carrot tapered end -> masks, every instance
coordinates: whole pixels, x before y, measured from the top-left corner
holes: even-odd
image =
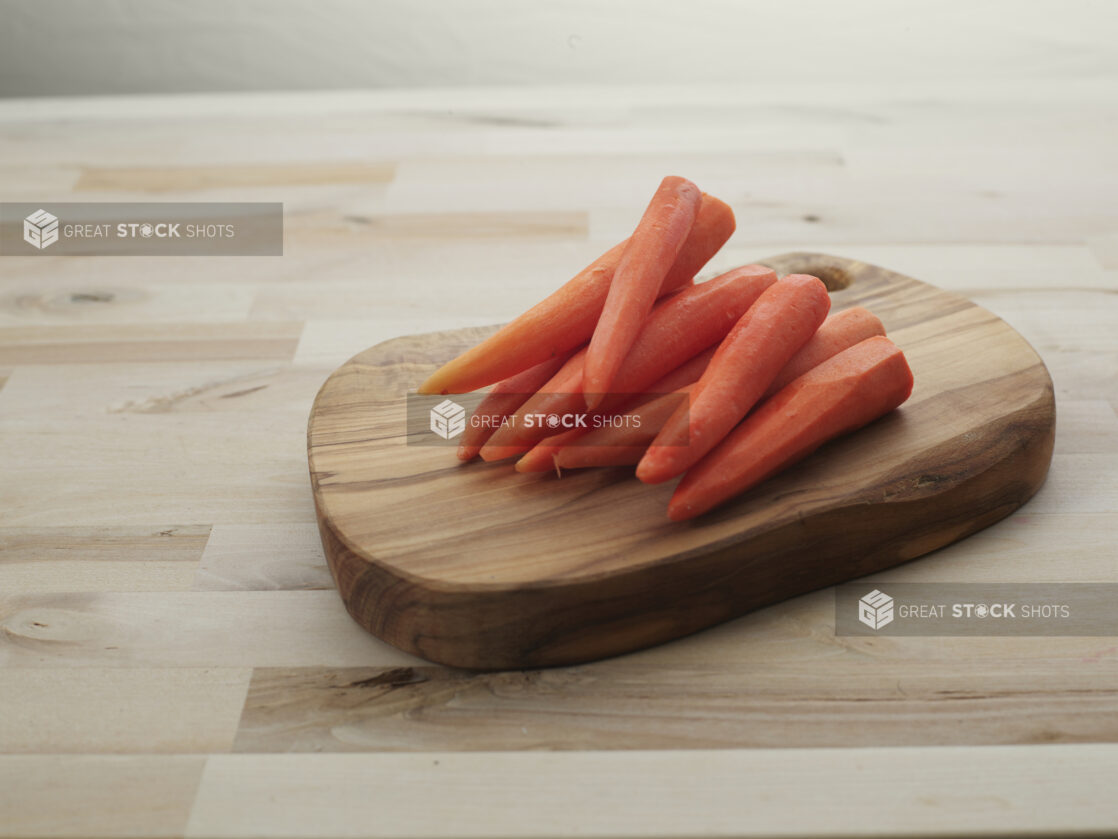
[[[494,462],[523,454],[529,450],[530,446],[525,445],[517,446],[492,446],[487,444],[481,448],[480,453],[481,458],[487,462]]]
[[[552,465],[550,458],[544,457],[532,457],[530,452],[518,460],[514,465],[516,472],[525,473],[534,473],[551,471]]]
[[[686,503],[680,503],[673,500],[668,505],[667,515],[669,519],[673,521],[684,521],[693,518],[699,514],[699,512]]]
[[[646,484],[658,484],[669,480],[679,473],[670,469],[670,464],[664,462],[660,459],[654,458],[650,460],[647,453],[637,465],[636,475],[639,480]]]

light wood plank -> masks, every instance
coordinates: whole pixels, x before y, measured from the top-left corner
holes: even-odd
[[[218,525],[207,543],[193,586],[197,590],[263,590],[334,589],[334,584],[322,550],[321,539],[316,524],[309,523],[286,525]]]
[[[220,412],[123,413],[62,420],[17,417],[0,420],[4,431],[20,434],[21,446],[0,449],[0,471],[7,479],[0,483],[0,507],[5,525],[48,528],[62,521],[81,526],[148,526],[153,520],[243,524],[310,522],[314,515],[306,473],[304,420],[296,414],[259,412],[235,423]]]
[[[792,645],[788,660],[769,659],[754,666],[691,665],[680,656],[644,663],[637,658],[556,670],[473,674],[439,668],[255,670],[236,740],[235,752],[391,752],[608,749],[775,748],[1005,744],[1067,742],[1118,742],[1118,723],[1112,711],[1118,701],[1118,655],[1097,638],[1041,660],[1015,659],[980,663],[967,658],[967,645],[955,639],[939,639],[942,653],[926,659],[908,656],[902,649],[878,651],[868,661],[862,650],[849,648],[825,657],[808,645]],[[1085,667],[1086,656],[1102,654]]]
[[[232,413],[274,425],[276,416],[284,416],[294,424],[304,418],[327,371],[294,367],[278,362],[212,360],[208,361],[105,363],[94,366],[82,364],[49,364],[20,367],[13,374],[6,397],[0,398],[0,420],[10,427],[22,423],[41,428],[44,421],[65,418],[113,419],[120,425],[145,423],[142,415],[191,414],[195,423],[214,422],[214,415],[225,415],[225,422],[232,422]],[[182,420],[185,428],[191,428],[188,420]],[[173,420],[163,418],[164,425]]]
[[[262,359],[288,361],[293,356],[303,324],[274,322],[251,324],[208,324],[106,325],[5,327],[0,332],[0,365],[79,363],[86,364],[128,361],[164,361]]]
[[[167,525],[154,527],[88,527],[66,526],[34,528],[0,527],[0,590],[10,592],[94,591],[128,591],[189,589],[211,530],[207,525]]]
[[[0,687],[0,753],[58,754],[65,753],[109,753],[120,754],[225,752],[231,748],[252,671],[246,668],[108,669],[87,668],[76,674],[72,669],[5,668]]]
[[[124,274],[109,260],[86,260],[79,277],[65,270],[54,270],[19,272],[0,299],[0,325],[11,326],[84,324],[179,323],[187,316],[194,322],[235,322],[244,320],[249,310],[254,292],[246,282],[202,285],[196,282],[162,281],[157,274],[154,278]]]
[[[1113,479],[1118,469],[1118,454],[1113,453],[1065,454],[1055,455],[1045,484],[1033,499],[1029,508],[1029,513],[1118,513],[1118,486]]]
[[[70,668],[127,667],[131,668],[294,666],[388,666],[417,664],[418,660],[373,638],[348,617],[335,591],[259,592],[148,592],[0,595],[0,667]]]
[[[1118,694],[1118,647],[1111,638],[842,638],[834,636],[834,596],[829,589],[792,600],[666,645],[592,664],[536,671],[469,673],[436,667],[256,669],[234,748],[246,752],[434,751],[536,749],[584,749],[942,745],[1118,741],[1113,710]],[[1051,580],[1118,582],[1105,537],[1097,530],[1076,550],[1056,554],[1042,537],[1056,528],[1033,523],[987,539],[965,551],[968,542],[874,577],[875,582],[985,582],[1026,579],[1039,560],[1049,560]],[[1102,516],[1076,522],[1083,531],[1103,526]],[[1039,545],[1015,550],[1033,535],[1040,535]]]
[[[561,754],[292,755],[216,756],[209,758],[186,832],[191,838],[252,836],[383,837],[644,836],[918,836],[970,834],[1110,831],[1118,821],[1118,800],[1110,794],[1118,767],[1118,747],[1106,745],[1054,745],[1041,747],[721,750],[661,753],[653,751]]]
[[[263,165],[246,163],[203,166],[178,166],[84,167],[73,188],[73,192],[100,191],[120,191],[136,193],[176,192],[220,188],[250,189],[261,187],[294,187],[328,184],[383,184],[391,182],[395,175],[395,166],[389,163],[342,163],[330,162],[315,164],[292,162]]]
[[[1100,265],[1104,268],[1112,270],[1118,270],[1118,234],[1111,232],[1088,238],[1088,243],[1093,254]]]
[[[37,528],[0,527],[0,564],[39,563],[73,560],[76,556],[89,561],[142,562],[156,557],[167,562],[192,563],[200,559],[210,534],[209,525],[172,525],[145,527],[106,526],[100,527],[60,526]]]
[[[1072,341],[1068,346],[1045,350],[1042,357],[1052,376],[1058,400],[1062,398],[1081,399],[1113,399],[1118,390],[1118,352],[1103,352],[1076,348]],[[1068,324],[1069,334],[1073,334],[1074,325]]]
[[[1055,450],[1059,454],[1082,454],[1087,453],[1108,454],[1118,451],[1118,420],[1109,402],[1103,399],[1081,400],[1068,398],[1060,401]]]
[[[198,561],[164,561],[149,558],[141,563],[133,561],[90,561],[86,559],[56,559],[40,562],[9,563],[4,557],[0,562],[0,591],[17,592],[158,591],[186,590],[191,588],[199,566]]]
[[[0,755],[0,780],[5,794],[0,795],[0,836],[9,837],[133,837],[182,837],[204,767],[204,756],[108,756]]]
[[[589,225],[587,213],[575,210],[558,211],[523,210],[519,211],[417,212],[351,214],[340,220],[334,211],[299,217],[296,226],[285,226],[285,238],[296,248],[309,243],[328,247],[337,240],[353,246],[366,242],[408,240],[438,241],[459,239],[496,241],[511,240],[583,239],[587,236]]]
[[[718,196],[745,194],[792,177],[811,178],[827,177],[843,168],[842,154],[826,142],[835,139],[834,123],[820,117],[820,131],[805,142],[799,138],[783,148],[774,140],[770,148],[748,148],[711,153],[695,153],[683,148],[671,153],[655,149],[643,154],[514,153],[487,158],[457,156],[404,160],[386,199],[395,211],[421,211],[433,205],[459,211],[483,209],[490,211],[516,210],[526,206],[559,210],[582,207],[591,201],[597,206],[628,207],[630,229],[634,228],[648,199],[648,185],[658,183],[666,172],[687,172],[686,176]],[[626,123],[642,122],[643,114],[629,114]],[[733,116],[722,114],[722,125],[734,125]],[[713,124],[720,122],[717,114],[705,114]]]
[[[1101,582],[1118,583],[1118,571],[1113,556],[1112,513],[1044,513],[1038,499],[1026,505],[1016,514],[957,544],[947,546],[921,559],[875,575],[875,579],[903,582]]]
[[[413,312],[404,314],[390,322],[379,320],[308,320],[295,354],[294,363],[299,366],[308,366],[329,371],[368,347],[408,332],[409,327],[415,327],[417,331],[426,331],[433,326],[453,323],[457,326],[484,326],[494,322],[491,316],[479,316]]]

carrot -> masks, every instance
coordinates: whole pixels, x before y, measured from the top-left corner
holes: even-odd
[[[615,271],[628,244],[626,240],[608,251],[556,291],[482,342],[441,367],[419,386],[419,393],[455,393],[468,392],[504,379],[575,348],[590,338],[600,317]],[[735,226],[732,208],[712,196],[704,196],[693,226],[661,289],[665,293],[690,284],[695,274],[728,240]]]
[[[659,483],[682,473],[708,452],[741,421],[796,352],[807,343],[826,317],[830,302],[825,285],[817,278],[807,275],[788,275],[767,289],[740,319],[722,342],[692,394],[689,404],[681,405],[659,433],[638,465],[637,478],[646,483]]]
[[[798,378],[763,403],[755,412],[689,471],[675,489],[668,508],[668,517],[676,521],[692,518],[757,485],[766,478],[805,457],[827,441],[861,427],[901,405],[911,393],[914,378],[903,354],[887,337],[875,336],[843,351]]]
[[[515,413],[518,408],[559,370],[568,357],[564,355],[545,361],[514,376],[497,383],[480,403],[474,412],[461,439],[457,454],[459,460],[468,461],[474,458],[505,417]]]
[[[711,347],[664,376],[648,388],[646,393],[634,397],[615,410],[624,410],[626,414],[633,414],[649,403],[671,394],[675,391],[695,383],[702,375],[717,347]],[[592,429],[572,429],[560,435],[544,438],[520,458],[515,465],[516,470],[522,472],[532,472],[549,471],[556,466],[555,455],[562,449],[573,446],[579,446],[579,439]],[[663,419],[651,430],[652,434],[641,446],[637,458],[630,462],[636,463],[652,438],[663,424]],[[673,408],[679,404],[678,397],[671,403]]]
[[[618,407],[614,411],[625,409],[625,413],[633,413],[646,404],[694,383],[701,377],[717,347],[711,347],[665,375],[648,387],[646,393],[634,396]],[[592,429],[576,429],[543,439],[527,452],[515,465],[516,470],[522,472],[550,471],[554,466],[554,455],[561,449],[573,445]],[[651,436],[641,449],[641,454],[651,440]],[[664,423],[660,422],[652,434]],[[679,405],[677,400],[672,406]]]
[[[699,272],[730,238],[735,229],[736,223],[732,208],[721,200],[704,192],[702,194],[696,219],[684,245],[668,273],[661,288],[662,293],[689,285]]]
[[[710,347],[662,377],[648,387],[646,392],[658,396],[670,393],[698,381],[708,366],[717,349],[717,345]]]
[[[684,290],[656,305],[618,373],[611,396],[597,407],[602,413],[616,410],[635,394],[640,394],[660,378],[720,340],[737,320],[767,288],[776,282],[776,274],[766,266],[750,265],[735,269],[719,277]],[[498,429],[481,451],[483,460],[496,460],[526,451],[539,440],[555,432],[537,420],[552,414],[562,416],[586,411],[582,387],[582,363],[587,350],[574,354],[559,372],[519,409],[507,424]]]
[[[664,393],[631,409],[618,417],[613,424],[593,429],[576,440],[557,447],[552,457],[555,468],[584,468],[588,467],[629,465],[638,463],[655,436],[682,402],[686,402],[694,384],[682,387],[674,392]]]
[[[577,394],[580,388],[582,365],[586,351],[585,347],[569,357],[554,375],[522,404],[515,413],[509,415],[509,424],[500,426],[482,447],[480,451],[483,460],[494,461],[522,454],[528,451],[535,442],[535,438],[529,441],[523,439],[522,429],[525,424],[525,411],[538,401],[540,394]],[[544,426],[538,426],[539,436],[552,432]]]
[[[610,389],[621,365],[636,339],[657,297],[692,228],[699,209],[701,193],[693,183],[683,178],[671,176],[664,178],[644,213],[618,265],[599,319],[589,344],[584,371],[584,389],[589,407],[593,408]]]
[[[789,360],[765,393],[766,398],[823,361],[868,338],[887,334],[879,319],[864,307],[854,307],[830,315],[806,344]]]
[[[576,428],[565,432],[547,437],[541,440],[531,448],[515,463],[514,468],[519,472],[525,473],[550,471],[556,468],[555,455],[561,450],[587,434],[588,429]]]
[[[547,454],[557,469],[636,464],[671,414],[680,404],[680,394],[689,394],[717,348],[711,348],[650,387],[651,398],[638,400],[615,425],[558,441]],[[855,307],[829,316],[810,340],[786,364],[766,393],[765,398],[824,361],[869,337],[885,335],[884,328],[878,318],[862,307]]]

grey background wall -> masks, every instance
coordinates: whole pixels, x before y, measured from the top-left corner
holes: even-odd
[[[0,0],[0,97],[128,93],[611,82],[622,83],[820,81],[852,81],[999,78],[1077,79],[1115,76],[1118,54],[1112,41],[1118,22],[1118,4],[1107,0],[984,1],[791,0],[758,2],[634,0],[561,0],[545,3],[504,0],[327,0],[320,2],[273,0]]]

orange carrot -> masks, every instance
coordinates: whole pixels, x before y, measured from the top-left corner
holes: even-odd
[[[638,463],[657,433],[682,403],[687,401],[695,384],[682,387],[674,392],[664,393],[631,409],[615,418],[613,424],[594,429],[574,440],[557,447],[552,457],[555,468],[584,468],[588,467],[629,465]]]
[[[675,391],[696,383],[706,368],[717,347],[711,347],[664,376],[648,388],[646,393],[635,396],[613,410],[618,411],[624,410],[626,414],[634,413],[649,403],[671,394]],[[541,440],[515,463],[516,470],[522,472],[549,471],[555,467],[554,457],[563,448],[579,445],[578,440],[592,429],[587,428],[582,430],[576,429]],[[640,448],[638,456],[632,463],[637,461],[667,417],[650,430],[652,434]],[[678,397],[670,403],[673,408],[679,404]]]
[[[599,319],[589,344],[585,365],[584,385],[588,406],[593,408],[610,389],[617,373],[641,330],[672,266],[676,260],[694,224],[698,212],[702,193],[691,181],[670,175],[664,178],[644,213],[618,265]]]
[[[914,378],[902,352],[887,337],[875,336],[843,351],[798,378],[769,399],[688,472],[676,488],[668,508],[668,517],[676,521],[692,518],[757,485],[766,478],[805,457],[827,441],[861,427],[901,405],[911,393]]]
[[[718,347],[714,345],[665,375],[648,387],[646,392],[652,394],[656,397],[671,393],[688,385],[693,384],[699,380],[708,366]]]
[[[786,364],[766,392],[766,397],[776,392],[823,361],[868,338],[887,334],[879,319],[863,307],[854,307],[830,315],[811,338]]]
[[[662,293],[689,285],[699,272],[730,238],[736,227],[734,214],[731,207],[719,199],[704,192],[701,196],[698,213],[693,226],[683,247],[665,278],[661,289]]]
[[[468,392],[504,379],[575,348],[590,338],[600,317],[615,271],[628,244],[626,240],[608,251],[551,295],[480,343],[438,369],[419,388],[420,393],[457,393]],[[732,209],[722,201],[707,195],[701,203],[694,225],[660,290],[666,293],[691,283],[695,274],[728,240],[735,227]]]
[[[796,352],[807,343],[826,317],[830,301],[825,285],[817,278],[807,275],[788,275],[767,289],[741,318],[722,342],[692,394],[689,404],[682,404],[660,432],[638,465],[637,478],[646,483],[659,483],[682,473],[708,452],[741,421]]]
[[[548,468],[572,468],[636,464],[669,417],[680,404],[680,394],[688,394],[694,389],[689,386],[699,379],[717,348],[712,348],[663,378],[649,389],[652,398],[639,400],[611,427],[598,429],[554,442],[548,453]],[[766,393],[767,397],[827,359],[870,337],[885,335],[880,319],[862,307],[854,307],[828,317],[809,341],[784,367]],[[535,447],[540,448],[547,439]],[[525,458],[535,453],[535,448]]]
[[[564,355],[546,361],[496,384],[473,412],[461,439],[457,454],[459,460],[468,461],[474,458],[505,417],[512,414],[559,370],[568,357]]]
[[[538,438],[546,434],[553,434],[554,429],[549,429],[545,426],[538,426],[538,433],[530,442],[522,439],[524,435],[522,429],[525,423],[525,411],[531,411],[533,405],[539,401],[540,394],[578,394],[581,382],[582,366],[586,351],[585,347],[570,356],[558,371],[534,394],[529,397],[516,412],[510,415],[509,424],[499,427],[479,451],[484,461],[495,461],[522,454],[528,451]]]
[[[720,340],[728,330],[765,290],[776,282],[776,274],[766,266],[750,265],[735,269],[719,277],[683,290],[655,307],[618,374],[610,398],[599,405],[598,410],[605,412],[616,410],[635,394],[643,393],[654,382]],[[526,451],[539,440],[556,432],[539,421],[549,415],[562,416],[586,411],[582,386],[582,363],[586,351],[580,351],[571,357],[561,370],[517,411],[490,439],[480,452],[484,460],[496,460]]]
[[[524,473],[553,471],[556,467],[554,456],[561,450],[587,434],[588,429],[576,428],[565,432],[547,437],[541,440],[526,452],[514,465],[516,471]]]

